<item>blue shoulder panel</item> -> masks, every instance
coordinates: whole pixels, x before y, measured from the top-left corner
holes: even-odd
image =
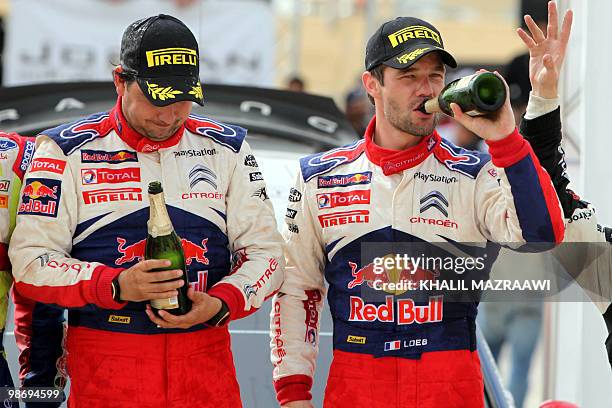
[[[330,171],[340,165],[350,163],[358,159],[365,150],[365,140],[362,139],[351,144],[330,150],[326,152],[313,154],[300,159],[300,165],[304,181],[307,182],[316,176],[324,174]]]
[[[191,114],[185,124],[186,128],[191,132],[195,134],[210,138],[217,143],[226,147],[235,152],[239,152],[242,144],[247,134],[247,130],[237,126],[225,124],[208,118]]]
[[[40,133],[53,139],[62,150],[65,155],[69,155],[85,144],[99,137],[103,137],[109,134],[113,128],[110,120],[108,112],[99,112],[91,115],[87,117],[71,123],[65,124],[46,130]]]
[[[439,162],[443,164],[449,169],[465,175],[473,179],[475,179],[483,166],[487,164],[491,159],[489,154],[477,151],[468,150],[455,145],[445,139],[441,139],[441,141],[434,149],[434,155]]]

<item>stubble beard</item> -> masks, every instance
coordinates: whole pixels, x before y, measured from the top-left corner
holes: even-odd
[[[430,135],[438,124],[440,119],[439,113],[434,114],[433,121],[429,124],[424,126],[415,124],[410,117],[411,111],[401,108],[396,103],[392,102],[385,106],[385,116],[391,125],[401,131],[417,137],[422,137]]]

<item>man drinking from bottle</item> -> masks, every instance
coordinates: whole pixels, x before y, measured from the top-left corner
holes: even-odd
[[[282,248],[271,205],[265,193],[265,184],[245,138],[247,130],[191,114],[192,102],[203,104],[203,92],[199,79],[199,48],[194,35],[179,19],[166,15],[158,15],[133,22],[122,36],[120,65],[112,72],[119,100],[114,108],[39,134],[33,165],[26,174],[16,225],[9,252],[14,268],[16,285],[21,294],[35,300],[69,308],[67,344],[69,374],[72,380],[68,406],[83,407],[241,407],[226,322],[251,314],[281,285],[283,269]],[[162,181],[169,215],[184,250],[192,308],[187,314],[176,316],[162,310],[156,317],[147,305],[150,300],[173,298],[183,283],[181,270],[154,271],[171,265],[168,260],[143,260],[149,215],[147,187],[151,181]]]
[[[435,130],[437,116],[419,110],[425,101],[437,97],[444,86],[446,66],[456,67],[455,59],[445,50],[440,32],[428,22],[407,16],[384,23],[368,40],[362,82],[376,108],[363,139],[351,145],[301,159],[295,187],[291,189],[285,237],[288,264],[284,282],[274,300],[271,330],[275,386],[279,403],[285,407],[312,407],[310,393],[318,349],[319,317],[328,280],[328,299],[334,323],[334,357],[328,377],[324,407],[484,407],[482,377],[475,339],[476,302],[450,302],[445,295],[418,297],[383,285],[403,280],[414,282],[438,282],[445,275],[454,281],[462,281],[461,271],[414,266],[376,270],[381,261],[393,260],[409,243],[419,247],[408,255],[437,254],[445,246],[455,258],[484,258],[485,270],[490,267],[500,243],[514,247],[535,242],[559,243],[563,238],[564,228],[559,203],[547,173],[542,170],[528,143],[519,135],[508,99],[494,115],[469,117],[455,104],[450,105],[455,119],[486,141],[491,155],[464,150],[441,138]]]

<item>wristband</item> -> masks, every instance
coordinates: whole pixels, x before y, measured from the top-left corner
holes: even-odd
[[[119,275],[117,275],[111,282],[112,296],[113,300],[118,303],[122,303],[121,299],[119,279]]]
[[[212,318],[204,323],[212,327],[219,327],[223,325],[228,321],[230,316],[230,312],[228,306],[223,300],[219,299],[221,303],[221,308]]]

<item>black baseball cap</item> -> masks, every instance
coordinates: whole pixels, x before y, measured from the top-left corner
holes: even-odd
[[[381,64],[400,69],[409,67],[422,57],[432,52],[439,52],[444,63],[454,69],[457,65],[453,56],[445,50],[440,32],[431,24],[423,20],[412,17],[399,17],[383,24],[372,36],[367,43],[365,61],[365,67],[368,71]]]
[[[161,14],[136,21],[128,26],[123,35],[121,45],[121,65],[125,73],[134,75],[139,86],[150,102],[156,106],[164,106],[181,101],[193,101],[203,106],[203,93],[199,78],[199,53],[198,44],[193,34],[185,24],[177,18],[168,15]]]

